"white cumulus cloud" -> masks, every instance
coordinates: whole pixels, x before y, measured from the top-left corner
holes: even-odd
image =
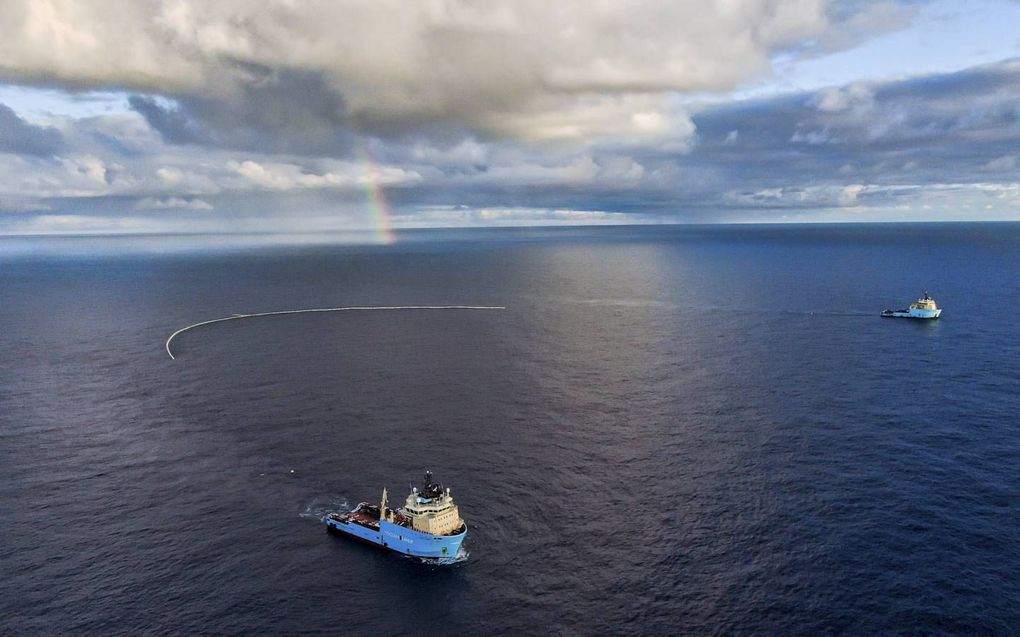
[[[161,198],[153,197],[146,197],[136,202],[135,208],[141,210],[154,210],[175,209],[198,210],[212,210],[214,207],[206,201],[196,198],[190,199],[179,197],[165,197]]]
[[[190,95],[229,101],[242,93],[242,87],[274,81],[274,72],[297,72],[317,74],[341,99],[345,112],[334,115],[369,126],[451,119],[482,130],[540,139],[579,138],[595,135],[660,135],[689,129],[687,117],[670,109],[660,94],[677,91],[725,90],[768,70],[773,53],[804,42],[832,36],[834,30],[827,3],[822,0],[636,0],[613,2],[522,0],[511,3],[472,2],[468,0],[376,1],[200,0],[6,0],[0,22],[0,74],[19,80],[56,82],[71,86],[112,86],[171,96]]]

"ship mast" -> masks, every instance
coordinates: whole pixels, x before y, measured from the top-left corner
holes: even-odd
[[[380,521],[385,520],[386,518],[387,489],[384,486],[380,507]]]

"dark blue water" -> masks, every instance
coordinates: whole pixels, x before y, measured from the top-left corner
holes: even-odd
[[[134,240],[4,240],[0,258],[0,632],[7,635],[71,633],[574,634],[1016,634],[1020,629],[1020,224],[670,228],[408,233],[393,247],[304,246],[152,251],[123,248]],[[470,526],[467,560],[450,568],[426,565],[327,535],[315,516],[390,491],[398,496],[427,467],[451,487]],[[311,307],[408,304],[506,304],[505,312],[405,312],[305,315],[228,322],[191,331],[175,342],[176,362],[162,348],[168,333],[186,324],[232,314]],[[877,312],[905,304],[925,289],[946,309],[938,322],[880,319]]]

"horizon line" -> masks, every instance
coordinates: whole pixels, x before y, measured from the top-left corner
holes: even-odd
[[[728,221],[699,221],[695,222],[667,221],[620,223],[534,224],[452,225],[397,227],[390,228],[394,233],[415,233],[442,230],[513,230],[646,227],[655,226],[697,227],[712,226],[830,226],[869,225],[929,225],[1016,224],[1020,223],[1020,218],[1014,219],[984,219],[872,220]],[[334,229],[295,231],[129,231],[5,233],[0,231],[0,239],[17,238],[65,238],[172,237],[268,237],[279,236],[372,235],[378,232],[372,228]]]

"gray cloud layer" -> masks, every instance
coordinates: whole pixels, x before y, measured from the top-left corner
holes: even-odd
[[[827,187],[834,197],[833,205],[846,205],[868,201],[891,205],[907,191],[929,185],[1015,183],[1017,154],[1020,150],[1020,62],[1007,62],[956,73],[883,83],[861,83],[817,92],[709,109],[694,118],[700,132],[697,159],[704,167],[728,175],[730,181],[746,185],[734,191],[735,200],[749,205],[807,207],[820,205],[809,188]]]
[[[515,3],[509,6],[448,0],[421,3],[351,2],[132,1],[12,0],[0,24],[0,75],[9,81],[64,86],[68,91],[111,86],[125,91],[126,111],[100,117],[54,118],[43,127],[0,105],[0,224],[0,231],[41,231],[64,228],[253,230],[334,228],[366,222],[369,196],[383,190],[399,220],[407,224],[642,219],[693,221],[774,219],[779,215],[861,215],[899,209],[903,216],[962,206],[1004,213],[1020,206],[1017,170],[1020,151],[1020,63],[1009,62],[943,75],[845,86],[750,101],[692,104],[690,96],[702,91],[726,91],[767,70],[772,54],[818,54],[906,24],[912,8],[895,3],[747,0],[735,2]]]
[[[41,156],[52,156],[62,148],[63,140],[59,131],[53,128],[33,125],[20,118],[15,112],[5,105],[0,104],[0,152]]]

